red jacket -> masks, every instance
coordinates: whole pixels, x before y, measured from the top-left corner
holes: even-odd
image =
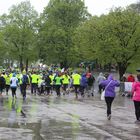
[[[135,82],[135,77],[133,75],[129,75],[127,79],[127,82]]]

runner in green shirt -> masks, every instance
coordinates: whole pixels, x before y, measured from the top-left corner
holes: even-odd
[[[68,86],[70,83],[70,76],[65,72],[63,76],[62,77],[63,81],[62,79],[64,93],[63,94],[64,96],[67,92]]]
[[[62,84],[62,80],[63,80],[60,73],[59,73],[55,76],[54,80],[55,84],[55,89],[58,97],[59,96],[60,97],[61,96],[60,89]]]
[[[37,72],[33,72],[33,74],[31,76],[31,92],[32,94],[35,93],[35,95],[38,87],[38,83],[39,77],[36,73]]]
[[[6,95],[8,95],[8,92],[10,88],[10,80],[11,78],[9,73],[7,73],[5,77],[4,76],[6,83]]]
[[[76,72],[72,75],[73,85],[75,89],[76,98],[78,98],[78,91],[80,87],[80,85],[81,75]]]

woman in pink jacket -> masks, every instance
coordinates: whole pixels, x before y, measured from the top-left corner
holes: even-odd
[[[140,74],[138,74],[137,77],[138,81],[134,83],[133,84],[132,89],[132,93],[133,97],[132,98],[134,102],[135,110],[136,120],[137,118],[136,122],[140,123]]]

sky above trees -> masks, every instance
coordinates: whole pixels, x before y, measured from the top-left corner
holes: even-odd
[[[104,14],[108,13],[111,8],[114,7],[124,7],[130,4],[135,3],[139,0],[84,0],[89,12],[93,15],[100,15],[104,13]],[[24,0],[4,0],[0,1],[0,14],[7,13],[9,8],[14,4],[18,4],[22,1],[26,1]],[[43,10],[44,8],[48,4],[49,0],[30,0],[31,4],[34,6],[35,10],[37,10],[40,14]]]

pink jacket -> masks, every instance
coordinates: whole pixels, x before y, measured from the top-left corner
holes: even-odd
[[[133,94],[132,100],[136,101],[140,101],[140,82],[134,82],[132,86],[132,96]]]

